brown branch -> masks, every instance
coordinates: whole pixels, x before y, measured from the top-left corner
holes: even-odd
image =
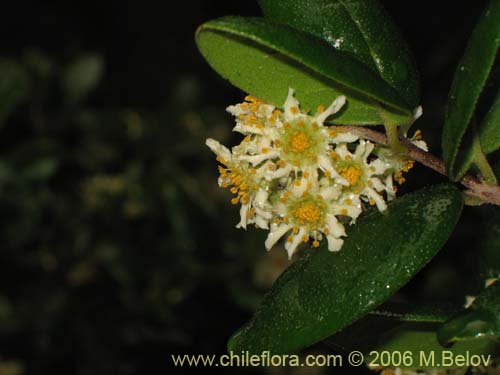
[[[471,175],[467,175],[459,182],[469,190],[465,191],[470,195],[479,199],[485,203],[500,205],[500,187],[496,185],[491,185],[487,184],[480,178]],[[408,158],[416,161],[432,169],[441,174],[446,176],[446,171],[443,161],[434,155],[417,147],[408,139],[402,138],[401,142],[406,146]],[[334,126],[339,131],[352,133],[358,135],[363,138],[382,145],[388,145],[387,135],[364,126]]]

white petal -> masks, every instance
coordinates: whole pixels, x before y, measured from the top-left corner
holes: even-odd
[[[285,244],[285,249],[287,250],[289,261],[293,256],[296,251],[297,247],[303,242],[302,240],[303,236],[307,235],[307,230],[303,228],[300,228],[298,233],[292,237],[292,242],[288,242],[288,240]]]
[[[383,198],[376,191],[369,187],[368,186],[365,190],[366,195],[374,200],[379,211],[384,211],[387,209],[387,205]]]
[[[218,156],[227,161],[231,161],[232,157],[232,155],[229,149],[224,146],[217,141],[213,139],[210,138],[206,140],[206,145]]]
[[[286,100],[284,104],[285,115],[292,118],[296,117],[298,113],[296,114],[292,113],[292,108],[296,108],[299,109],[299,104],[298,100],[294,97],[294,89],[290,88],[289,87],[288,95]]]
[[[328,214],[326,219],[327,227],[330,233],[331,234],[337,238],[346,235],[344,226],[342,225],[334,215]]]
[[[426,142],[422,140],[412,140],[412,143],[417,147],[427,152],[428,151],[428,147]]]
[[[242,114],[246,114],[249,112],[242,109],[241,104],[236,104],[238,105],[232,105],[227,107],[226,110],[228,112],[234,116],[236,116],[236,117]]]
[[[246,229],[247,225],[248,216],[247,216],[249,208],[250,208],[250,203],[246,204],[242,204],[240,210],[240,222],[237,224],[236,228],[241,228]]]
[[[269,221],[273,218],[273,214],[269,211],[264,210],[260,208],[254,207],[254,208],[256,211],[257,216],[258,216],[264,219]]]
[[[329,158],[323,155],[319,155],[321,156],[318,156],[318,164],[321,169],[330,173],[330,177],[335,179],[338,183],[345,186],[349,186],[349,182],[344,178],[340,175],[338,173],[333,167],[333,166]]]
[[[320,194],[323,198],[324,200],[329,201],[338,199],[341,193],[341,189],[340,187],[336,185],[337,186],[331,186],[324,188],[321,189]]]
[[[325,111],[321,113],[316,117],[316,121],[319,125],[323,125],[324,121],[330,116],[333,114],[337,113],[343,106],[345,104],[346,98],[345,96],[338,96]]]
[[[245,135],[250,134],[264,135],[263,134],[263,129],[260,129],[254,126],[244,124],[239,122],[233,129],[233,131],[238,132]]]
[[[378,192],[381,192],[386,190],[386,189],[385,185],[377,178],[373,177],[369,179],[372,183],[372,187]]]
[[[338,251],[342,248],[343,244],[343,239],[332,236],[334,235],[328,234],[330,235],[327,235],[328,246],[328,250],[332,252],[334,252]]]
[[[290,230],[291,230],[293,226],[289,224],[281,224],[279,225],[273,224],[272,223],[270,232],[267,237],[265,241],[265,246],[267,250],[269,250],[275,245],[278,240]]]
[[[257,193],[254,200],[254,206],[258,207],[262,207],[262,206],[267,200],[269,194],[266,190],[262,189],[260,189]]]
[[[298,181],[300,181],[300,185],[298,187],[294,182],[292,189],[291,189],[293,194],[297,197],[298,197],[302,196],[304,192],[308,189],[307,184],[307,180],[304,178],[302,178]]]
[[[331,138],[329,142],[336,143],[351,143],[356,142],[359,138],[359,136],[348,132],[343,132],[339,131],[336,136]]]
[[[250,163],[254,166],[258,165],[264,161],[266,160],[275,158],[279,156],[279,152],[269,152],[265,154],[249,155],[243,155],[238,157],[238,160],[243,161],[249,162]]]
[[[345,144],[340,144],[335,148],[335,152],[343,159],[346,159],[348,155],[349,156],[352,157],[354,156],[350,153]]]
[[[394,199],[396,195],[394,189],[393,183],[393,179],[392,175],[390,175],[385,178],[386,193],[388,198],[388,200],[390,200]]]
[[[374,169],[375,167],[375,171],[371,172],[371,174],[381,175],[385,173],[386,171],[390,166],[389,164],[385,162],[380,159],[376,159],[369,164],[369,168],[373,167]]]
[[[279,168],[276,170],[272,170],[266,169],[265,174],[266,180],[270,181],[274,179],[279,179],[281,178],[289,175],[292,169],[291,166],[288,166],[288,165],[283,168]]]
[[[269,227],[269,221],[258,215],[255,218],[255,223],[257,226],[258,227],[262,229],[268,229]]]

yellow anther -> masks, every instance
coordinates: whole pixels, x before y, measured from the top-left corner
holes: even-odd
[[[301,205],[293,211],[293,216],[297,219],[303,222],[316,223],[321,217],[321,212],[319,208],[313,203],[308,202]]]
[[[305,243],[309,241],[309,236],[307,235],[303,235],[302,237],[302,241]]]
[[[253,103],[263,103],[263,100],[252,95],[248,95],[245,97],[245,101]]]
[[[318,248],[320,246],[320,242],[316,240],[312,242],[314,243],[312,244],[314,248]]]
[[[262,147],[261,151],[262,151],[263,154],[267,154],[269,152],[269,148],[267,147]]]
[[[374,199],[370,199],[369,201],[369,205],[372,206],[374,206],[376,203]]]
[[[299,228],[296,226],[294,226],[292,231],[293,231],[294,234],[297,234],[299,232]]]
[[[347,215],[348,214],[348,210],[344,208],[344,209],[341,210],[341,215]]]
[[[301,181],[302,180],[298,179],[294,181],[294,185],[298,187],[301,185]]]
[[[290,243],[293,242],[293,237],[292,236],[288,236],[287,241],[288,242]]]
[[[238,204],[240,199],[238,197],[234,197],[236,198],[231,199],[231,203],[234,205]]]
[[[325,107],[323,105],[319,105],[317,108],[317,113],[323,113],[325,111]]]
[[[296,107],[291,107],[290,110],[292,114],[297,114],[299,111],[300,110]]]
[[[348,166],[350,167],[339,168],[339,172],[341,176],[345,178],[349,183],[351,185],[356,185],[359,181],[361,177],[362,172],[360,167],[356,166]]]
[[[304,178],[309,178],[310,177],[310,173],[308,172],[304,172],[303,175]]]
[[[279,160],[278,165],[282,168],[284,168],[286,166],[286,162],[283,160]]]
[[[305,150],[310,147],[309,139],[305,133],[296,131],[293,135],[291,145],[294,152],[301,152]]]
[[[352,200],[348,198],[346,199],[344,200],[346,201],[344,201],[346,205],[351,205],[352,204]]]

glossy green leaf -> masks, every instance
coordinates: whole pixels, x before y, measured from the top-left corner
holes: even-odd
[[[500,282],[495,282],[494,284],[486,288],[475,300],[469,308],[444,324],[438,332],[439,341],[443,344],[447,344],[459,341],[482,337],[492,337],[500,340]]]
[[[373,209],[348,230],[348,236],[341,251],[332,254],[324,246],[317,250],[309,250],[306,255],[289,268],[277,281],[250,322],[234,335],[229,342],[229,349],[236,351],[246,350],[257,353],[267,350],[278,353],[294,351],[322,340],[358,319],[377,307],[415,275],[438,251],[450,235],[459,217],[462,206],[461,193],[453,185],[438,185],[405,196],[392,202],[383,214]]]
[[[467,152],[467,146],[461,150],[461,145],[467,129],[472,119],[477,104],[494,62],[500,42],[500,0],[491,0],[483,13],[470,38],[466,51],[459,64],[451,87],[442,138],[443,157],[446,165],[448,175],[454,180],[459,179],[463,173],[461,155]]]
[[[416,305],[412,303],[387,303],[369,313],[370,315],[395,319],[400,321],[413,322],[442,323],[448,320],[460,310],[453,306],[438,306],[434,304],[432,305]]]
[[[352,56],[375,71],[399,93],[411,107],[416,107],[419,103],[420,97],[418,75],[415,62],[409,48],[395,25],[383,7],[375,0],[368,1],[350,0],[258,0],[265,16],[272,19],[311,33],[327,41],[331,46]]]
[[[500,278],[500,207],[496,206],[484,206],[480,208],[481,212],[481,218],[482,222],[480,235],[478,237],[478,242],[477,251],[479,258],[480,273],[483,280],[490,278]]]
[[[0,60],[0,122],[2,122],[20,102],[27,94],[29,87],[29,81],[26,72],[22,69],[20,65],[8,60]]]
[[[486,361],[489,355],[497,354],[499,347],[497,342],[491,339],[475,339],[465,340],[450,347],[444,347],[437,341],[437,331],[441,325],[436,323],[404,322],[378,317],[368,316],[346,328],[337,334],[327,339],[327,343],[347,352],[354,350],[362,351],[365,356],[367,365],[390,366],[405,368],[420,369],[442,367],[443,364],[449,364],[443,361],[443,352],[445,352],[445,361],[450,357],[450,352],[453,356],[464,355],[483,355]],[[387,352],[385,356],[376,355],[373,351],[378,353]]]
[[[201,26],[197,32],[196,38],[199,49],[210,65],[220,74],[236,86],[277,106],[282,106],[286,98],[289,86],[294,88],[302,107],[315,110],[318,105],[329,105],[334,98],[342,94],[347,96],[348,101],[346,107],[331,121],[343,124],[382,124],[380,105],[393,114],[395,123],[406,124],[411,116],[411,108],[388,83],[383,80],[373,71],[346,53],[336,50],[323,40],[307,33],[299,31],[288,26],[274,23],[261,18],[226,17],[211,21]]]
[[[493,152],[500,148],[500,91],[496,97],[490,109],[483,120],[479,131],[480,141],[482,150],[486,155]]]

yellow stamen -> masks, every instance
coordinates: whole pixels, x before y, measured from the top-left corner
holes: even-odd
[[[304,222],[315,223],[319,220],[321,216],[321,212],[319,208],[315,205],[309,202],[308,202],[301,205],[293,211],[293,216],[298,219]]]
[[[361,176],[362,172],[360,167],[356,166],[348,166],[350,167],[340,168],[339,171],[340,175],[346,179],[349,183],[351,185],[356,185],[358,182]]]
[[[293,135],[291,145],[294,152],[301,152],[305,150],[310,147],[309,139],[305,133],[301,132],[295,132]]]

